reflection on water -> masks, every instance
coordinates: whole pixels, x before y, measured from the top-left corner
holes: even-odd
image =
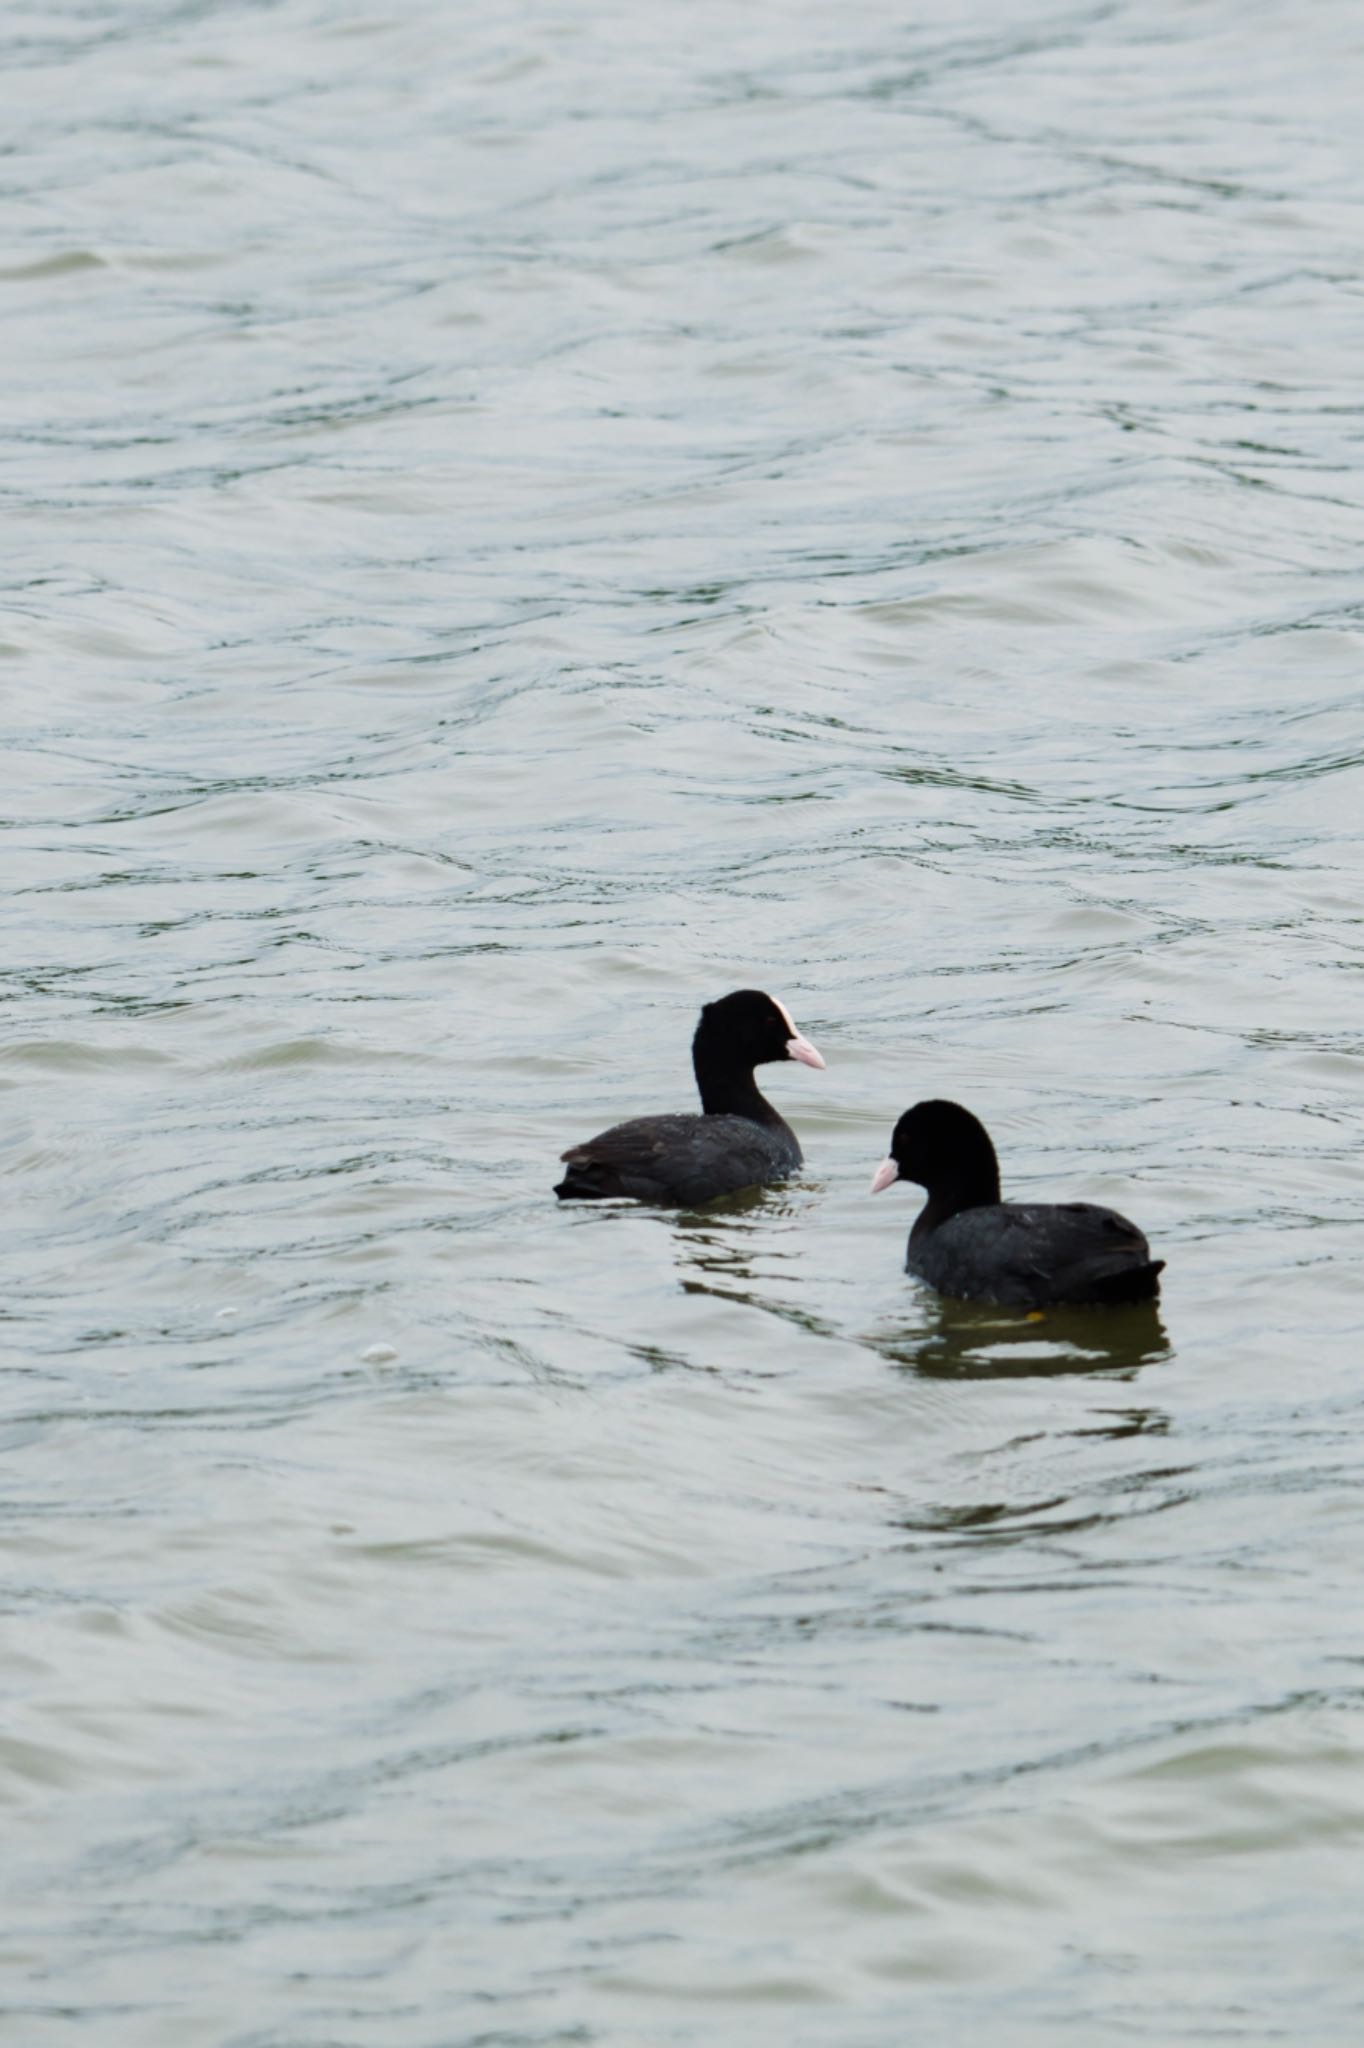
[[[900,1331],[878,1332],[868,1340],[888,1360],[928,1377],[963,1378],[1045,1375],[1096,1371],[1133,1377],[1141,1367],[1168,1360],[1172,1349],[1157,1304],[1148,1302],[1121,1308],[1060,1307],[1030,1312],[983,1304],[932,1299],[924,1302],[914,1326]]]
[[[819,2048],[1354,2040],[1364,1777],[1352,1617],[1364,1606],[1361,1250],[1359,253],[1364,45],[1354,1],[982,0],[970,9],[444,0],[99,5],[7,13],[5,333],[4,907],[0,1279],[0,1638],[5,1678],[0,2033],[28,2048],[542,2047]],[[1020,1197],[1075,1193],[1133,1214],[1167,1262],[1162,1310],[1014,1314],[935,1301],[903,1275],[906,1220],[865,1193],[903,1105],[940,1093],[979,1110]],[[752,982],[787,999],[830,1063],[772,1083],[809,1163],[794,1183],[694,1215],[554,1202],[557,1154],[617,1118],[695,1101],[687,1049],[702,1000]]]
[[[679,1283],[683,1292],[739,1303],[818,1336],[836,1335],[836,1325],[817,1311],[799,1289],[807,1255],[799,1230],[819,1196],[807,1187],[793,1193],[777,1188],[752,1190],[676,1219],[676,1248]]]

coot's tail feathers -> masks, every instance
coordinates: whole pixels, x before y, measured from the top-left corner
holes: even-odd
[[[555,1185],[554,1192],[560,1200],[577,1199],[594,1200],[609,1199],[621,1192],[615,1175],[587,1156],[569,1151],[561,1156],[568,1169],[560,1183]]]
[[[1149,1260],[1135,1265],[1128,1263],[1105,1272],[1091,1273],[1088,1293],[1075,1298],[1113,1304],[1137,1302],[1156,1298],[1159,1291],[1159,1276],[1165,1265],[1165,1260]]]

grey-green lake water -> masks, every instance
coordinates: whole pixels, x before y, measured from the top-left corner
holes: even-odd
[[[861,2048],[1359,2041],[1364,2032],[1364,936],[1363,15],[1349,0],[1114,0],[1098,5],[531,0],[55,2],[5,15],[0,476],[5,498],[0,1605],[0,2034],[24,2048]],[[964,1099],[995,1132],[1010,1193],[1097,1198],[1133,1214],[1169,1265],[1158,1314],[1018,1317],[934,1302],[900,1271],[914,1200],[865,1192],[897,1113],[926,1093]],[[829,1061],[771,1081],[808,1154],[799,1182],[699,1216],[555,1204],[556,1154],[621,1115],[692,1105],[688,1044],[700,1002],[745,983],[773,989]]]

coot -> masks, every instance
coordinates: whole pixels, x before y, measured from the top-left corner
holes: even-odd
[[[793,1131],[755,1086],[755,1066],[792,1059],[821,1070],[826,1064],[814,1046],[801,1035],[784,1005],[762,992],[742,989],[703,1007],[691,1052],[703,1113],[648,1116],[620,1124],[561,1154],[568,1170],[554,1191],[561,1200],[625,1198],[690,1208],[742,1189],[781,1180],[800,1166],[803,1155]]]
[[[1146,1238],[1129,1220],[1110,1209],[1088,1203],[1051,1204],[1002,1202],[996,1150],[979,1119],[956,1103],[938,1100],[920,1102],[898,1119],[888,1158],[876,1169],[870,1188],[875,1194],[901,1178],[925,1187],[929,1199],[910,1231],[906,1269],[946,1296],[1031,1308],[1060,1304],[1116,1304],[1155,1298],[1164,1260],[1152,1260]]]

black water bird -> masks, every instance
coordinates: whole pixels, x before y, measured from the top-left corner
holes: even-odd
[[[934,1100],[917,1103],[897,1121],[888,1158],[876,1169],[870,1188],[875,1194],[901,1178],[921,1185],[929,1196],[910,1233],[905,1268],[945,1296],[1034,1309],[1059,1304],[1119,1304],[1155,1299],[1164,1260],[1152,1260],[1145,1235],[1127,1219],[1109,1208],[1087,1203],[1021,1203],[1001,1201],[998,1159],[988,1134],[975,1115],[953,1102]]]
[[[801,1035],[785,1005],[758,990],[740,990],[704,1006],[693,1041],[692,1058],[703,1112],[649,1116],[619,1124],[560,1155],[568,1170],[554,1191],[560,1199],[598,1200],[623,1197],[672,1206],[694,1207],[735,1191],[782,1180],[802,1165],[801,1149],[793,1131],[757,1088],[753,1071],[758,1065],[793,1060],[822,1070],[826,1063],[813,1045]]]

